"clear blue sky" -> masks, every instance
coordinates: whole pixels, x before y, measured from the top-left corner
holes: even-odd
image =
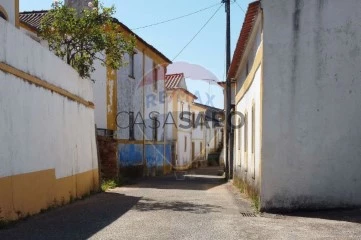
[[[184,15],[207,7],[221,2],[221,0],[113,0],[101,0],[106,6],[115,5],[117,10],[115,17],[117,18],[131,29]],[[174,62],[180,61],[200,65],[210,71],[217,77],[219,81],[224,81],[225,65],[225,11],[223,6],[208,25]],[[148,28],[137,30],[135,32],[150,44],[155,47],[170,59],[172,60],[177,54],[189,41],[212,15],[217,10],[218,5],[210,9],[182,19]],[[237,0],[237,3],[232,3],[231,7],[232,55],[234,50],[244,18],[244,13],[237,4],[238,3],[245,11],[252,0]],[[25,11],[49,9],[53,0],[20,0],[20,10]],[[219,96],[220,99],[224,98]]]

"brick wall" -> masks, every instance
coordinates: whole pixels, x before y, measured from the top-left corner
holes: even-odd
[[[113,139],[108,137],[98,136],[97,139],[98,140],[99,152],[100,161],[101,177],[103,179],[117,179],[119,176],[119,168],[117,152],[117,141]]]

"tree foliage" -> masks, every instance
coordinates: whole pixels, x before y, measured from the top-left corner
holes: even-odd
[[[57,56],[61,58],[78,71],[79,75],[83,78],[90,78],[91,73],[95,70],[94,63],[97,60],[101,61],[102,65],[114,69],[118,69],[124,64],[123,59],[124,54],[129,53],[134,53],[135,37],[126,38],[122,35],[119,29],[119,25],[114,20],[112,16],[115,12],[115,6],[109,8],[105,7],[96,0],[89,3],[89,8],[79,12],[75,9],[67,6],[60,2],[53,3],[52,8],[41,21],[40,32],[40,36],[48,42],[50,50],[54,52]]]

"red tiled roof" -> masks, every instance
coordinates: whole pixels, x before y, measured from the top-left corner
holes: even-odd
[[[166,89],[170,90],[171,89],[177,88],[182,79],[184,79],[184,75],[183,73],[179,73],[177,74],[172,74],[166,75],[165,80],[165,85]]]
[[[33,29],[33,30],[38,31],[40,27],[40,23],[42,19],[46,14],[49,10],[39,10],[41,11],[36,11],[20,12],[20,22],[28,26]],[[141,42],[147,46],[159,56],[167,63],[172,63],[172,61],[170,60],[163,54],[153,46],[148,43],[143,39],[132,31],[125,25],[118,20],[114,18],[113,20],[118,24],[130,34],[135,36],[137,40]]]
[[[184,92],[184,93],[189,95],[195,99],[198,99],[195,95],[184,88],[179,86],[180,83],[182,79],[185,79],[185,77],[183,73],[179,73],[175,74],[169,74],[165,76],[165,87],[167,90],[176,91],[178,90]]]
[[[19,14],[20,20],[23,23],[37,31],[39,30],[40,26],[41,19],[46,15],[48,11],[46,10],[40,10],[40,11],[22,12]]]
[[[260,1],[258,0],[249,4],[248,8],[242,28],[238,41],[236,48],[234,52],[233,57],[228,73],[228,78],[232,79],[236,77],[237,71],[242,59],[250,36],[257,16],[260,10]]]

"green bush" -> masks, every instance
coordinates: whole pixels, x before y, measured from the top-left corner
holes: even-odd
[[[117,181],[113,179],[111,180],[103,180],[101,186],[102,191],[106,191],[110,189],[113,189],[119,186],[119,181]]]

